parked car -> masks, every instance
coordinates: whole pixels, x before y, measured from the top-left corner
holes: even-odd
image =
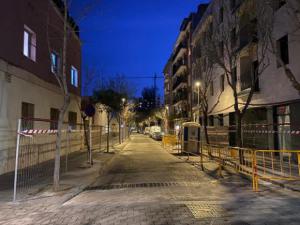
[[[146,127],[144,130],[144,134],[147,135],[151,134],[150,133],[150,127]]]
[[[131,128],[131,133],[137,133],[137,129],[135,128]]]
[[[154,140],[161,141],[163,136],[162,132],[154,132],[151,136]]]
[[[150,137],[152,137],[152,135],[156,132],[161,132],[161,127],[157,126],[151,126],[150,129]]]

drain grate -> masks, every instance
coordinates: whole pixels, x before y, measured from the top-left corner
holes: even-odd
[[[116,189],[133,188],[147,188],[164,187],[177,186],[181,186],[181,184],[176,182],[168,182],[164,183],[130,183],[116,184],[104,185],[94,186],[86,188],[86,190],[107,190]]]
[[[224,210],[220,205],[206,202],[202,202],[204,203],[186,203],[186,205],[189,209],[193,215],[196,219],[215,218],[225,217],[226,215]]]

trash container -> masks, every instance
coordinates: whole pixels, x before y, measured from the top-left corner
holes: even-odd
[[[200,124],[193,122],[187,122],[182,124],[182,137],[183,143],[182,148],[183,146],[183,151],[188,152],[195,153],[199,153],[200,149],[200,126],[201,128]]]

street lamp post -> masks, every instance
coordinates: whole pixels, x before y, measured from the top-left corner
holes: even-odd
[[[124,98],[121,99],[122,103],[122,112],[121,112],[119,120],[120,120],[119,123],[119,142],[122,143],[124,138],[124,131],[123,116],[123,112],[124,114],[123,110],[125,109],[125,105],[126,99]]]
[[[200,92],[201,82],[197,81],[195,84],[195,85],[197,89],[198,99],[197,103],[198,111],[198,118],[197,119],[199,124],[200,122]]]
[[[198,109],[198,122],[200,125],[200,94],[201,82],[199,81],[198,80],[195,84],[196,87],[198,92],[198,103],[197,101]],[[203,164],[203,162],[202,146],[201,143],[202,143],[201,140],[199,140],[197,148],[198,149],[198,153],[200,153],[201,168],[203,172],[204,169]]]

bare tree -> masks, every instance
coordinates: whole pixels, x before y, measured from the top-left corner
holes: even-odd
[[[70,102],[70,94],[68,88],[66,76],[67,58],[67,43],[70,30],[69,31],[68,16],[68,0],[63,0],[62,5],[63,3],[62,11],[63,9],[63,16],[62,20],[63,26],[63,31],[61,36],[62,40],[61,64],[61,68],[58,69],[56,73],[54,73],[56,79],[59,85],[63,95],[63,103],[59,111],[59,115],[57,129],[56,147],[55,160],[53,180],[53,187],[56,192],[59,188],[60,172],[60,168],[61,146],[62,132],[64,117]],[[47,34],[49,53],[49,57],[51,54],[51,43],[49,33],[49,26],[51,26],[49,19],[50,11],[51,6],[52,8],[52,0],[48,0],[48,5],[47,30]],[[50,61],[52,62],[51,56]],[[71,32],[73,33],[73,29]]]
[[[90,104],[92,104],[92,99],[89,98],[89,90],[92,83],[95,80],[97,73],[96,69],[88,66],[86,66],[85,69],[84,76],[85,74],[84,80],[82,84],[82,87],[85,99],[81,100],[81,103],[79,99],[75,97],[75,100],[79,109],[82,122],[83,123],[84,135],[85,142],[87,146],[87,157],[89,161],[90,164],[93,165],[92,152],[91,145],[89,137],[89,130],[87,126],[87,119],[88,117],[85,112],[85,107],[86,107]]]
[[[197,78],[195,85],[197,95],[199,115],[200,117],[200,108],[203,116],[203,124],[205,139],[207,144],[210,144],[209,139],[207,125],[208,127],[208,115],[212,113],[220,102],[220,99],[223,92],[221,89],[216,100],[213,105],[209,105],[209,97],[213,88],[213,83],[217,77],[215,71],[215,64],[211,63],[213,62],[204,56],[195,58],[193,65],[193,72],[195,79]],[[196,49],[195,55],[199,55],[196,50],[200,51],[199,46],[194,49]]]
[[[265,3],[259,0],[246,0],[241,2],[239,8],[235,5],[230,5],[229,1],[223,1],[224,17],[223,25],[219,25],[219,21],[214,21],[214,24],[219,26],[212,26],[207,36],[205,52],[211,60],[219,66],[223,70],[228,84],[232,92],[234,104],[233,105],[236,117],[236,146],[242,147],[242,139],[241,135],[242,129],[242,120],[251,102],[256,89],[256,85],[259,78],[270,64],[267,54],[269,45],[268,34],[273,30],[270,24],[269,13],[264,5]],[[246,60],[248,69],[241,73],[238,81],[237,70],[238,64],[241,64],[242,60]],[[241,98],[241,93],[243,96],[243,101]]]
[[[300,42],[300,5],[300,1],[296,0],[290,0],[285,3],[283,7],[285,7],[281,18],[277,18],[275,14],[276,10],[279,6],[279,1],[273,1],[261,0],[265,2],[265,7],[269,7],[272,12],[271,16],[273,24],[271,25],[275,27],[280,26],[280,23],[278,23],[278,19],[280,20],[284,18],[286,22],[287,20],[289,25],[288,28],[289,29],[288,34],[294,39],[298,42]],[[290,81],[293,88],[298,91],[299,96],[300,94],[300,81],[298,76],[297,78],[296,72],[291,69],[291,67],[283,61],[280,50],[277,45],[276,40],[273,33],[270,31],[269,39],[271,46],[270,50],[276,58],[278,64],[282,67],[285,74],[289,81]]]
[[[56,149],[55,156],[55,160],[53,180],[53,187],[55,191],[59,190],[60,172],[60,164],[62,137],[62,132],[65,114],[69,106],[71,100],[70,93],[68,88],[67,79],[67,59],[68,43],[69,39],[77,35],[77,32],[79,32],[78,27],[74,21],[69,15],[69,10],[72,0],[48,0],[47,23],[47,36],[50,62],[52,62],[51,53],[52,52],[51,39],[62,40],[60,58],[61,65],[54,74],[57,81],[61,90],[63,97],[63,103],[59,111],[59,115],[57,127]],[[50,10],[53,6],[54,2],[59,6],[61,11],[62,15],[61,19],[62,27],[57,27],[53,24],[51,24],[50,17]],[[49,33],[49,27],[55,27],[58,32],[55,32],[60,36],[51,37]]]

